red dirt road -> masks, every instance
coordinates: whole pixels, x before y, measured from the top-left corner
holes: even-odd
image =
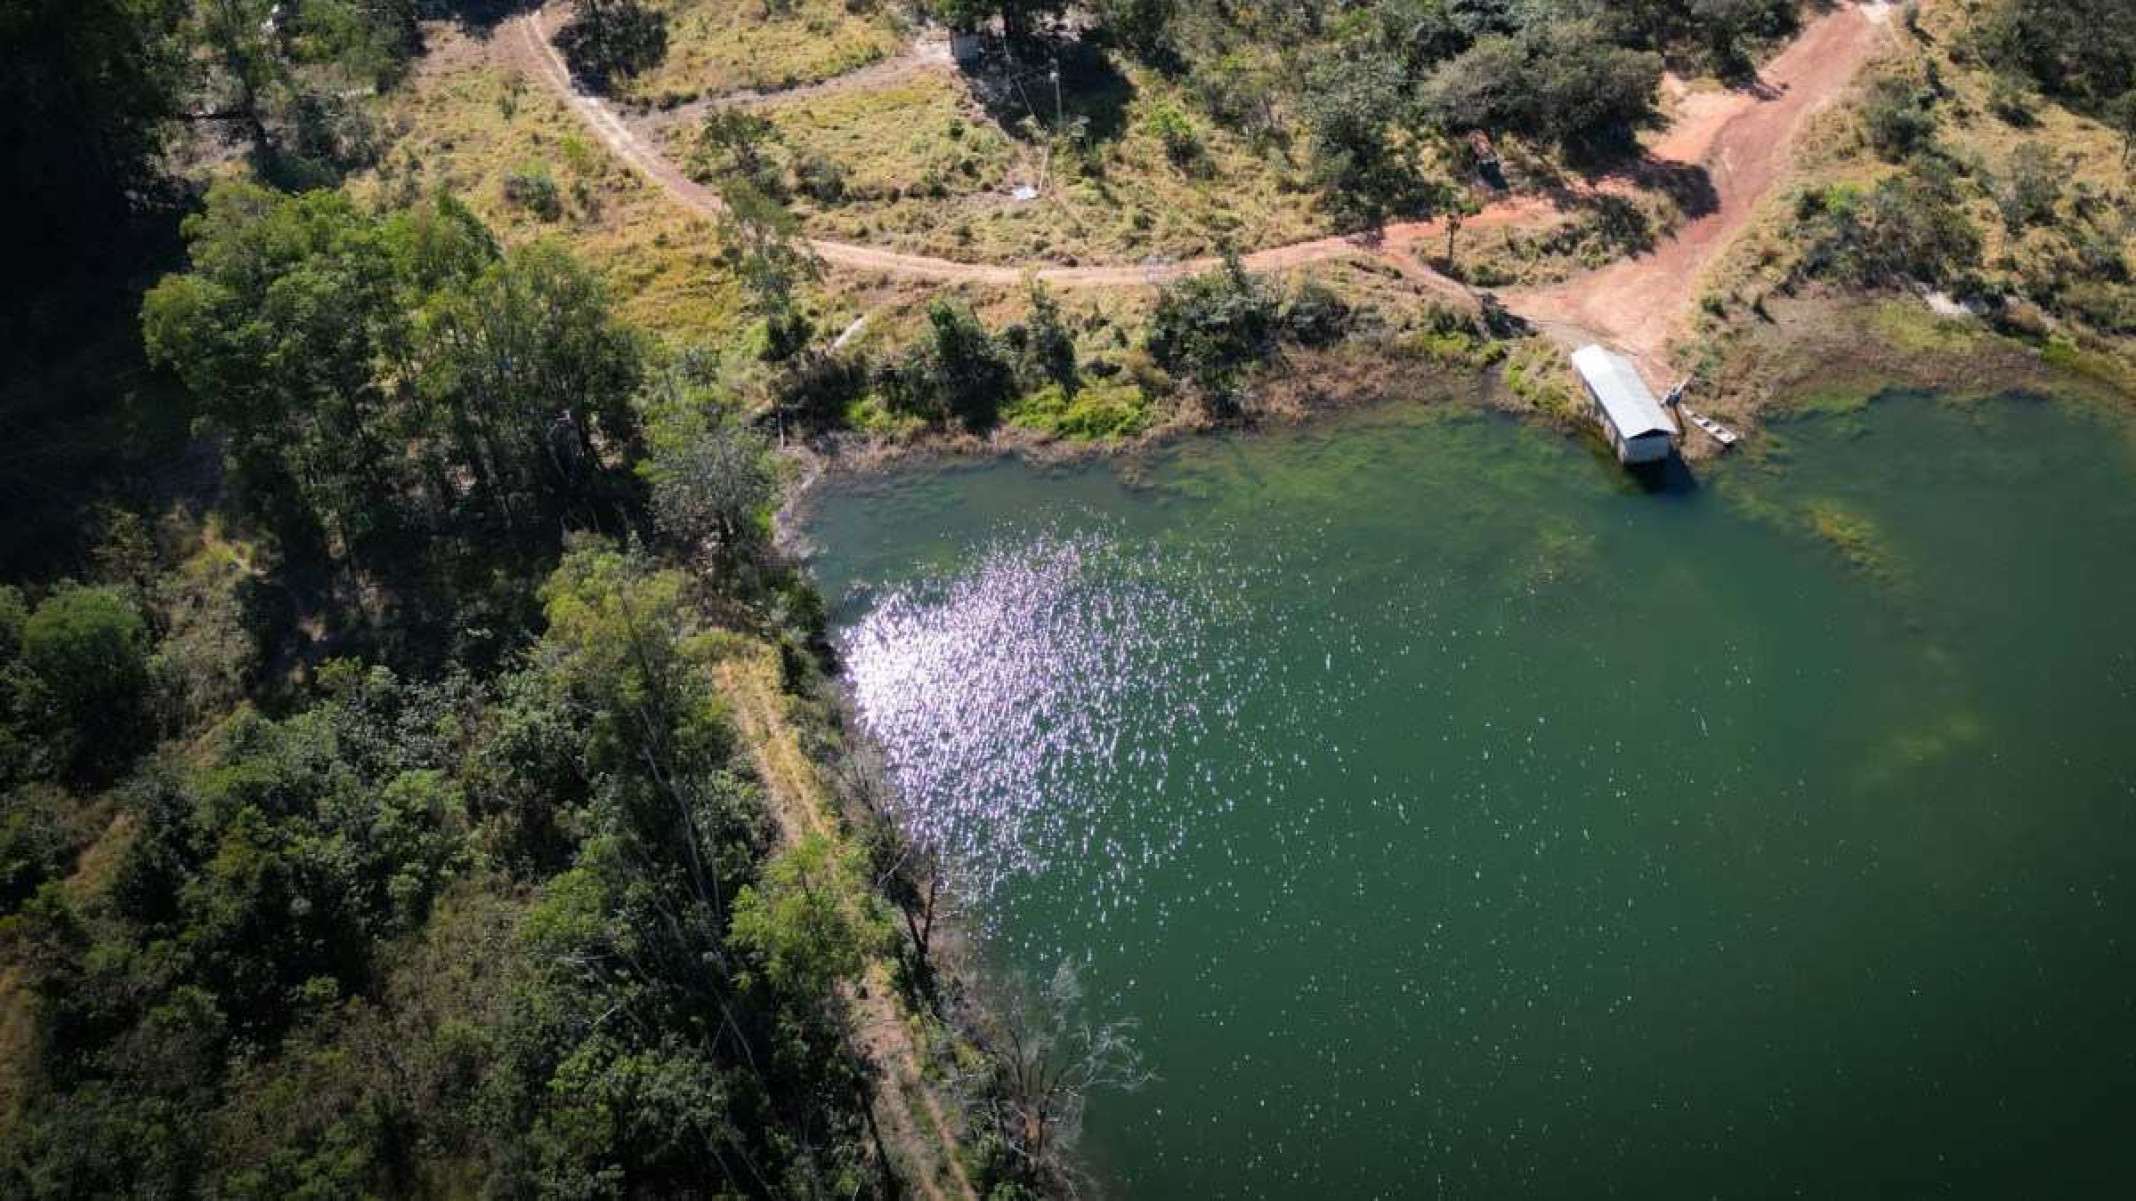
[[[1618,262],[1580,278],[1504,298],[1513,310],[1534,321],[1588,331],[1642,355],[1657,353],[1680,327],[1695,300],[1704,268],[1742,232],[1767,194],[1785,174],[1796,141],[1809,117],[1839,96],[1880,47],[1889,5],[1848,6],[1816,21],[1760,74],[1764,100],[1745,92],[1690,98],[1695,108],[1653,148],[1654,158],[1704,167],[1719,198],[1716,209],[1689,222],[1649,254]]]
[[[1649,168],[1704,168],[1713,188],[1712,206],[1650,252],[1560,284],[1507,293],[1502,298],[1510,309],[1562,338],[1601,340],[1646,356],[1658,352],[1681,326],[1696,295],[1701,271],[1743,229],[1786,168],[1794,143],[1809,116],[1838,97],[1880,47],[1892,7],[1881,0],[1849,3],[1813,21],[1793,44],[1765,66],[1754,89],[1692,95],[1681,120],[1651,149]],[[501,39],[507,53],[567,103],[611,151],[694,211],[715,216],[722,208],[716,193],[691,180],[607,104],[573,89],[568,70],[549,40],[546,9],[513,20]],[[1206,258],[1157,265],[1015,266],[973,264],[844,242],[812,239],[810,246],[827,263],[850,270],[925,280],[1014,285],[1030,274],[1058,288],[1149,286],[1209,268],[1216,260]],[[1252,269],[1279,269],[1359,255],[1379,257],[1421,284],[1466,297],[1470,289],[1423,266],[1423,250],[1445,238],[1442,222],[1392,224],[1370,238],[1341,236],[1264,249],[1244,256]],[[1520,198],[1489,207],[1464,226],[1478,231],[1526,219],[1551,210],[1544,199]]]

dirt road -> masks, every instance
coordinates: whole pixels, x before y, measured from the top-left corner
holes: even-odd
[[[1619,262],[1565,283],[1505,297],[1510,308],[1531,320],[1590,331],[1643,356],[1658,353],[1681,327],[1697,297],[1704,268],[1743,231],[1768,193],[1785,174],[1796,141],[1809,117],[1839,96],[1878,49],[1891,7],[1882,3],[1843,8],[1817,21],[1762,71],[1759,95],[1741,92],[1688,97],[1689,112],[1653,149],[1654,158],[1704,167],[1718,199],[1712,211],[1691,220],[1649,254]]]
[[[1742,230],[1785,170],[1790,152],[1808,117],[1838,97],[1880,46],[1893,7],[1884,0],[1847,3],[1810,23],[1796,42],[1767,64],[1753,88],[1690,95],[1677,125],[1654,147],[1642,170],[1695,177],[1701,168],[1711,183],[1710,206],[1653,251],[1561,284],[1501,295],[1508,307],[1560,337],[1603,340],[1642,354],[1656,353],[1683,324],[1707,264]],[[815,253],[835,267],[915,279],[1013,286],[1029,274],[1062,289],[1155,285],[1213,266],[1208,258],[1159,265],[1017,266],[971,264],[844,242],[811,240]],[[546,9],[515,19],[502,41],[522,67],[567,101],[609,149],[690,208],[712,216],[722,207],[715,193],[691,180],[603,101],[575,91],[567,67],[549,40]],[[1417,222],[1390,225],[1370,237],[1332,237],[1255,251],[1245,261],[1256,270],[1280,269],[1364,254],[1381,257],[1421,284],[1463,296],[1468,288],[1425,267],[1420,249],[1444,239],[1443,223]],[[1489,207],[1465,225],[1478,231],[1533,217],[1549,209],[1546,201],[1522,198]]]

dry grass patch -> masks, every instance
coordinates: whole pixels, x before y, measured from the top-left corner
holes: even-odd
[[[820,155],[845,171],[845,197],[834,203],[801,198],[797,206],[813,234],[975,262],[1020,263],[1037,259],[1065,264],[1199,256],[1229,245],[1256,247],[1306,239],[1328,232],[1314,194],[1280,149],[1259,150],[1196,114],[1175,87],[1148,73],[1095,71],[1079,93],[1072,85],[1061,101],[1069,123],[1085,119],[1082,138],[1056,138],[1052,88],[1042,75],[1026,82],[1007,107],[989,113],[962,76],[942,68],[877,88],[798,97],[762,108],[776,123],[794,160]],[[670,133],[669,153],[686,159],[696,130],[686,127]],[[1016,199],[1019,186],[1036,190],[1034,199]]]
[[[739,290],[720,268],[715,230],[604,150],[569,109],[536,82],[497,62],[483,45],[444,25],[429,30],[433,50],[412,79],[386,99],[386,124],[391,140],[377,169],[350,183],[353,192],[388,201],[412,200],[440,188],[470,206],[506,244],[556,237],[604,277],[623,316],[678,343],[726,344],[743,328]]]
[[[784,0],[776,12],[770,0],[655,0],[655,6],[668,14],[669,46],[663,64],[625,84],[621,97],[657,104],[672,104],[742,91],[772,91],[816,82],[850,72],[898,53],[907,39],[904,19],[892,0]]]

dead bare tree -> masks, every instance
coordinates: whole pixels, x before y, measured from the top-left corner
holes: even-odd
[[[983,1065],[961,1079],[970,1112],[993,1129],[1031,1183],[1073,1195],[1080,1193],[1085,1180],[1074,1159],[1090,1097],[1102,1091],[1133,1092],[1153,1079],[1132,1041],[1132,1021],[1097,1022],[1085,1016],[1081,986],[1072,963],[1063,962],[1048,982],[1035,988],[1026,981],[1015,982],[997,1003],[972,1009],[967,1037],[983,1052]]]
[[[908,963],[911,983],[923,1001],[940,1016],[942,1007],[935,956],[935,938],[954,915],[954,894],[950,884],[948,856],[937,838],[908,828],[893,809],[893,793],[878,751],[871,743],[861,739],[842,758],[836,783],[848,812],[866,814],[875,888],[897,908],[909,941]]]

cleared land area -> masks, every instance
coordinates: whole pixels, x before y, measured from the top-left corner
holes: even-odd
[[[1845,5],[1813,21],[1796,42],[1770,62],[1751,86],[1687,98],[1685,115],[1627,176],[1602,181],[1600,190],[1628,189],[1640,178],[1689,180],[1701,195],[1687,224],[1647,254],[1561,285],[1507,293],[1503,298],[1514,311],[1573,337],[1596,337],[1645,353],[1657,351],[1680,326],[1705,266],[1747,223],[1785,169],[1787,157],[1808,115],[1837,99],[1883,43],[1888,4]],[[853,241],[817,238],[809,244],[826,262],[842,268],[942,282],[1013,285],[1030,275],[1062,288],[1122,287],[1161,283],[1214,266],[1214,256],[1145,262],[1067,265],[1035,257],[1019,265],[982,264]],[[613,105],[577,91],[549,38],[555,19],[544,9],[516,19],[504,35],[508,53],[569,105],[608,148],[693,211],[713,215],[721,208],[716,193],[692,180],[665,149],[637,130]],[[1440,220],[1393,224],[1373,233],[1302,240],[1255,251],[1245,257],[1249,268],[1275,271],[1364,254],[1392,261],[1401,272],[1457,294],[1469,289],[1424,267],[1420,256],[1447,236]],[[1541,215],[1553,202],[1525,197],[1492,206],[1464,224],[1468,230],[1487,230]],[[860,104],[867,93],[846,93],[840,99]]]

